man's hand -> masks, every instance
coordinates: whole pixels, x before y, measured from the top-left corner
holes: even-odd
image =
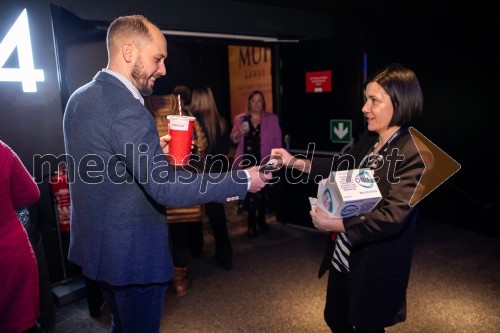
[[[344,227],[342,218],[333,218],[329,217],[328,213],[320,207],[316,206],[310,211],[311,218],[312,216],[312,221],[316,229],[325,232],[344,232],[346,231]]]
[[[245,169],[249,174],[250,176],[250,187],[249,192],[254,193],[255,193],[262,189],[266,184],[266,182],[272,178],[272,173],[262,173],[257,170],[259,170],[259,166],[256,166]]]
[[[167,135],[160,137],[160,146],[165,154],[169,154],[169,146],[171,139],[171,137],[168,133]],[[191,149],[195,148],[194,147],[194,139],[192,142]]]
[[[160,146],[162,149],[165,155],[169,153],[169,145],[171,138],[171,136],[167,134],[167,135],[160,137]]]

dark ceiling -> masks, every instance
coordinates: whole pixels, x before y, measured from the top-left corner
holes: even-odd
[[[244,2],[260,4],[270,6],[287,8],[292,9],[305,10],[319,12],[326,12],[331,13],[338,9],[349,7],[353,7],[357,6],[360,2],[368,2],[365,0],[230,0],[233,1]]]
[[[498,36],[500,29],[500,21],[498,17],[500,13],[500,2],[481,0],[474,2],[460,2],[444,0],[229,0],[231,1],[264,5],[269,6],[331,14],[336,31],[343,28],[347,29],[363,31],[364,33],[375,34],[382,31],[395,31],[406,32],[410,30],[419,33],[423,30],[430,34],[437,29],[456,36],[463,34],[469,35],[473,34],[480,38],[485,35],[493,35]]]
[[[392,12],[407,11],[414,12],[410,9],[416,9],[424,6],[428,9],[432,9],[438,7],[442,7],[438,4],[445,4],[448,2],[438,0],[434,1],[426,0],[229,0],[231,1],[251,3],[284,8],[302,10],[341,15],[355,13],[368,13],[374,10],[377,12],[384,12],[388,11]]]
[[[382,23],[389,22],[393,23],[424,22],[431,21],[436,19],[440,20],[448,18],[453,12],[458,11],[468,13],[470,9],[470,5],[463,5],[461,10],[457,4],[450,5],[449,1],[437,0],[432,1],[430,0],[230,0],[230,1],[251,3],[269,6],[331,14],[335,21],[344,21],[348,20],[348,23],[368,25],[371,23]]]

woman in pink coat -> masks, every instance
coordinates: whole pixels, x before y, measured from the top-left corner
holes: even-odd
[[[247,107],[247,111],[240,114],[235,117],[231,134],[231,140],[237,145],[233,167],[238,169],[253,165],[258,165],[266,163],[269,159],[272,148],[282,147],[282,135],[278,115],[265,111],[265,98],[261,91],[254,91],[249,95]],[[248,234],[251,238],[257,235],[257,222],[261,232],[270,229],[265,219],[266,205],[265,196],[268,186],[258,193],[254,194],[249,193],[245,199],[245,202],[248,213]]]
[[[38,187],[18,157],[9,146],[0,141],[0,282],[0,332],[7,333],[13,333],[24,332],[35,326],[36,320],[39,315],[39,288],[37,262],[34,252],[30,244],[27,233],[16,213],[16,209],[36,203],[39,199],[40,195]]]

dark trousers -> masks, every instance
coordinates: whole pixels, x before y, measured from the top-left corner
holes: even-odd
[[[171,242],[173,263],[175,267],[187,267],[189,261],[190,253],[194,256],[201,254],[203,243],[203,227],[201,221],[199,222],[177,222],[169,224],[170,240]]]
[[[167,283],[142,285],[114,286],[102,281],[98,281],[99,287],[107,303],[110,310],[112,319],[111,326],[111,333],[120,333],[124,332],[137,333],[150,333],[159,332],[163,308],[164,297],[167,290]]]
[[[249,227],[255,223],[255,221],[260,223],[265,222],[265,217],[268,206],[268,203],[266,193],[267,189],[266,187],[256,193],[247,193],[245,199],[245,203],[248,214],[248,219]]]
[[[222,262],[226,262],[232,259],[232,248],[228,232],[227,226],[227,222],[224,205],[223,203],[215,203],[208,203],[204,205],[205,211],[208,217],[212,230],[214,238],[215,246],[215,255],[217,260]]]
[[[50,285],[49,273],[46,259],[41,235],[37,229],[36,231],[29,235],[31,244],[37,260],[39,276],[39,285],[40,317],[38,318],[38,322],[45,332],[50,333],[54,331],[56,322],[55,309],[52,292]]]
[[[348,285],[348,275],[339,272],[332,267],[329,272],[329,275],[327,287],[326,302],[324,312],[324,317],[327,324],[333,333],[383,333],[385,332],[384,328],[373,330],[366,330],[356,327],[349,323],[348,318],[348,297],[347,293]]]

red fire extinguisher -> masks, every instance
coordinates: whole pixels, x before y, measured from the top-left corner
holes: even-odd
[[[67,179],[66,167],[64,164],[60,164],[57,171],[51,176],[50,181],[51,187],[55,201],[57,217],[56,216],[59,227],[60,232],[70,232],[70,204],[69,185]]]

